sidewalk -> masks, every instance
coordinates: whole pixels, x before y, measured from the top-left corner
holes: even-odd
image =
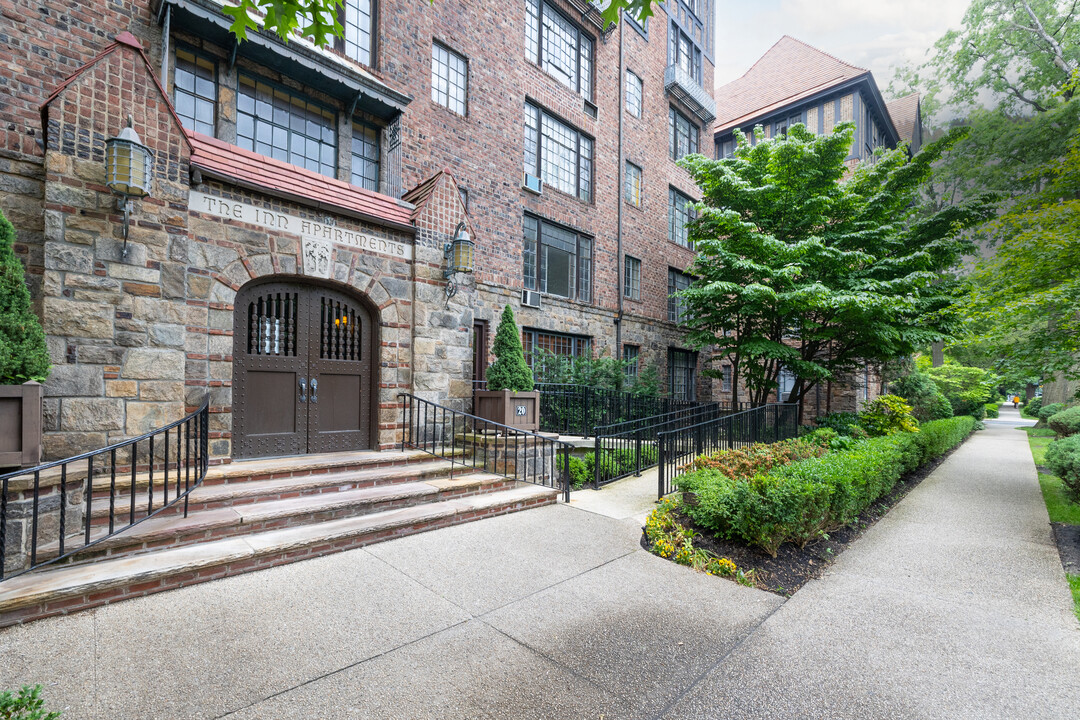
[[[65,709],[64,719],[181,718],[499,718],[606,718],[1072,718],[1080,705],[1080,632],[1047,521],[1026,439],[1006,414],[958,450],[887,516],[844,553],[826,577],[810,583],[789,600],[675,566],[642,550],[634,502],[612,512],[625,520],[561,505],[459,526],[0,631],[0,688],[42,682],[50,709]]]

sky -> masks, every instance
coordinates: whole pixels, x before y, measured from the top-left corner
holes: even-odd
[[[717,12],[717,37],[715,59],[715,85],[720,86],[738,78],[783,35],[790,35],[853,65],[871,70],[878,85],[883,91],[894,77],[894,66],[924,61],[927,49],[950,28],[958,28],[970,0],[776,0],[756,0],[736,3],[732,0],[715,0]]]

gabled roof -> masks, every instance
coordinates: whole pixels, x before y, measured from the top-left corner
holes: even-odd
[[[917,143],[915,137],[919,120],[919,107],[920,97],[919,93],[912,93],[906,96],[886,102],[886,108],[901,139],[909,144],[914,152],[918,150]]]
[[[412,205],[388,196],[244,149],[204,135],[187,131],[193,148],[190,164],[209,176],[256,191],[296,201],[301,204],[360,217],[375,223],[412,231]]]
[[[461,199],[460,186],[454,174],[447,168],[436,173],[405,193],[402,199],[416,206],[411,215],[413,223],[419,225],[418,219],[427,207],[429,202],[443,182],[449,185],[449,190],[452,194],[453,202],[457,204],[460,210],[461,218],[466,224],[471,235],[475,238],[476,232],[472,225],[472,220]]]
[[[139,40],[132,33],[125,31],[115,36],[114,41],[103,49],[98,55],[77,69],[54,89],[41,105],[39,109],[43,131],[48,132],[48,110],[50,105],[66,89],[84,73],[117,50],[125,47],[136,51],[141,59],[158,92],[167,105],[170,114],[177,127],[182,127],[182,123],[176,113],[168,94],[162,85]],[[192,149],[189,141],[189,149]]]
[[[854,66],[792,37],[785,35],[773,46],[741,77],[717,89],[715,95],[717,110],[716,132],[726,131],[772,110],[776,110],[827,89],[869,74],[869,70]]]

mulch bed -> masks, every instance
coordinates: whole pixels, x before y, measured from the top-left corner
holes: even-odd
[[[801,547],[787,542],[779,550],[775,559],[759,548],[747,546],[741,542],[717,538],[695,527],[690,519],[680,513],[676,516],[685,527],[701,531],[694,541],[694,547],[707,549],[720,557],[730,558],[743,571],[754,570],[755,585],[761,589],[785,596],[790,596],[809,581],[820,576],[846,547],[856,540],[932,472],[957,448],[944,456],[921,467],[902,477],[887,495],[879,499],[860,515],[855,523],[828,534],[828,539],[821,538]],[[643,534],[642,545],[648,548]],[[1080,544],[1077,549],[1080,562]],[[1067,526],[1079,530],[1080,526]]]
[[[1051,523],[1063,567],[1066,573],[1073,574],[1080,574],[1080,525],[1056,523]]]

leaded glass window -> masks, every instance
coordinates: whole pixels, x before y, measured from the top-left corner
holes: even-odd
[[[237,104],[237,146],[333,177],[336,173],[336,142],[335,113],[297,93],[258,80],[245,74],[240,74]]]

